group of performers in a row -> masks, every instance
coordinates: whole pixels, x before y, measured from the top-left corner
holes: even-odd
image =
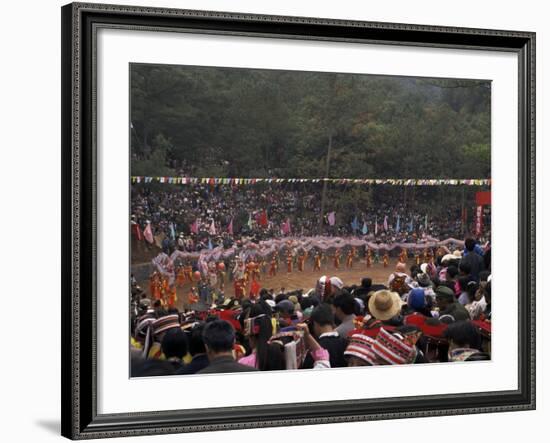
[[[151,296],[155,300],[160,300],[162,304],[168,308],[175,307],[177,300],[177,288],[181,288],[187,284],[191,285],[189,292],[186,296],[185,305],[191,305],[200,301],[207,304],[224,297],[226,278],[226,264],[222,261],[208,263],[208,271],[204,274],[194,268],[188,259],[184,264],[180,262],[174,265],[173,273],[161,273],[156,271],[151,274],[149,283]],[[233,282],[235,297],[240,300],[247,295],[253,298],[257,296],[261,287],[259,283],[264,273],[273,278],[278,274],[280,266],[280,254],[273,254],[269,259],[269,267],[267,258],[255,259],[251,257],[246,260],[238,256],[234,258],[234,263],[230,275]],[[341,268],[342,254],[341,249],[335,249],[333,254],[329,255],[320,250],[315,250],[312,254],[312,271],[322,271],[323,266],[328,260],[332,261],[333,268],[337,270]],[[310,255],[306,250],[289,250],[285,253],[286,269],[287,274],[295,271],[302,272],[306,271],[306,262]],[[381,261],[384,267],[389,267],[390,257],[386,250],[381,259],[378,251],[373,252],[370,248],[366,248],[365,259],[366,269]],[[412,255],[417,265],[423,262],[429,263],[434,261],[434,252],[431,248],[427,248],[422,252],[418,250]],[[345,268],[353,269],[354,261],[358,256],[356,247],[350,247],[347,251],[345,257]],[[397,258],[399,262],[407,263],[409,257],[409,253],[406,248],[402,248]]]

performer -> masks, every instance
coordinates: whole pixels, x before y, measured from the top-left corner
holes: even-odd
[[[405,263],[407,262],[408,254],[406,248],[402,248],[399,257],[399,261],[403,263]]]
[[[320,252],[318,250],[315,254],[314,259],[314,266],[313,270],[316,271],[320,271],[321,269],[321,264],[322,256]]]
[[[154,300],[159,300],[161,297],[161,288],[160,275],[159,273],[155,271],[150,277],[150,288],[151,296],[152,296]]]
[[[190,282],[194,281],[193,280],[193,269],[191,264],[189,260],[188,259],[184,267],[184,272],[186,279]]]
[[[199,298],[197,291],[198,290],[194,287],[191,287],[188,294],[187,295],[187,305],[189,305],[194,304],[198,302]]]
[[[217,265],[218,278],[219,284],[219,291],[222,295],[223,294],[225,289],[225,277],[226,275],[225,270],[225,266],[224,262],[219,262]]]
[[[337,248],[335,251],[333,258],[333,261],[335,269],[339,269],[340,263],[341,254],[340,249]]]
[[[353,246],[348,252],[346,259],[346,267],[350,269],[354,268],[353,267],[353,260],[355,253],[355,249]]]
[[[286,261],[287,263],[287,273],[291,273],[292,272],[293,260],[292,252],[289,250],[287,253]]]
[[[366,258],[366,264],[367,268],[370,268],[372,266],[372,262],[373,258],[372,257],[372,253],[371,249],[367,249]]]
[[[168,296],[167,305],[170,308],[174,308],[177,300],[177,295],[176,286],[173,286],[170,291]]]
[[[218,284],[218,280],[217,267],[214,261],[208,263],[208,282],[213,291],[217,286]]]
[[[389,263],[389,255],[387,251],[384,253],[383,260],[383,265],[384,267],[388,267]]]
[[[305,268],[305,262],[307,257],[307,253],[308,252],[304,251],[302,252],[301,252],[298,258],[298,268],[300,272],[303,272]]]
[[[275,276],[277,272],[277,260],[275,254],[274,254],[270,262],[269,275],[271,277]]]
[[[255,272],[256,268],[256,264],[251,258],[250,260],[246,265],[246,270],[244,274],[244,278],[246,282],[250,282],[248,281],[253,280],[257,277]]]
[[[258,262],[252,262],[252,280],[254,281],[258,280],[259,281],[261,276],[260,267],[260,263]]]
[[[245,265],[241,258],[237,258],[235,266],[232,273],[234,281],[234,285],[235,297],[240,300],[245,294],[245,272],[246,270]]]
[[[185,271],[183,266],[179,266],[177,269],[177,273],[176,284],[178,287],[182,287],[185,283],[186,278],[185,277]]]

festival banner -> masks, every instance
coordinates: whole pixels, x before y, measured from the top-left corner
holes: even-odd
[[[483,224],[483,207],[484,206],[480,205],[476,207],[476,217],[475,232],[477,236],[480,236],[482,232]]]
[[[377,185],[400,186],[475,186],[479,187],[491,185],[492,179],[402,179],[388,178],[382,179],[366,178],[362,179],[336,178],[226,178],[216,178],[178,177],[157,177],[131,176],[131,183],[150,183],[155,182],[163,184],[180,184],[185,185],[192,184],[227,185],[253,185],[263,183],[325,183],[341,185]]]

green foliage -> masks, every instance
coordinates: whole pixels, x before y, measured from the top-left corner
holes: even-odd
[[[448,177],[465,178],[490,176],[490,81],[431,79],[344,74],[134,64],[131,68],[132,174],[160,176],[180,171],[198,176],[271,177],[325,177],[329,137],[331,149],[329,176],[353,178],[366,177]],[[367,203],[370,198],[369,191],[362,189],[349,194],[351,204]],[[348,205],[341,199],[338,204]]]

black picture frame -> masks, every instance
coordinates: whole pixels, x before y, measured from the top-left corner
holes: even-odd
[[[476,29],[295,17],[272,16],[96,4],[73,3],[62,7],[62,129],[62,435],[72,439],[95,438],[325,423],[524,410],[535,409],[535,33],[484,29]],[[95,33],[98,27],[134,29],[206,32],[218,34],[418,46],[512,52],[518,55],[519,131],[518,147],[519,199],[518,335],[519,375],[518,390],[376,399],[363,399],[277,405],[250,406],[98,415],[97,410],[96,359],[96,181],[97,173],[95,138]]]

